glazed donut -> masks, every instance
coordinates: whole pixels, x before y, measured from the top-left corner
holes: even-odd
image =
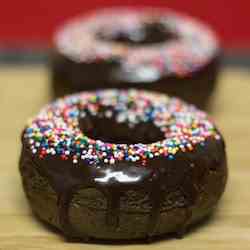
[[[52,73],[52,79],[56,95],[69,92],[84,90],[94,90],[100,88],[139,88],[162,92],[174,96],[178,96],[189,102],[204,108],[214,88],[216,80],[220,50],[217,38],[210,28],[194,18],[177,13],[167,9],[141,9],[112,8],[97,11],[86,16],[73,19],[57,30],[54,39],[54,52],[51,59]]]
[[[181,233],[188,227],[210,214],[215,207],[224,190],[227,177],[227,167],[224,140],[210,118],[203,112],[180,100],[156,93],[133,89],[127,90],[116,90],[112,89],[93,92],[84,92],[59,99],[43,108],[38,115],[32,119],[24,130],[22,137],[22,152],[20,160],[20,168],[24,189],[34,213],[43,220],[61,230],[67,237],[93,240],[97,239],[116,240],[149,239],[172,232]]]

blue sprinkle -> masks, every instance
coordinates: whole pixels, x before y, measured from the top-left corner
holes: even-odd
[[[168,159],[170,160],[174,160],[174,156],[172,155],[168,155]]]

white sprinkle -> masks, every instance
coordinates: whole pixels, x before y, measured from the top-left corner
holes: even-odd
[[[108,110],[105,112],[105,116],[108,118],[112,117],[112,111]]]
[[[114,164],[115,162],[114,158],[111,158],[110,160],[110,164]]]

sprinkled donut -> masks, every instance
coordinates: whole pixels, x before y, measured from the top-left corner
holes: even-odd
[[[92,92],[84,92],[59,99],[43,108],[38,115],[32,119],[24,130],[22,138],[22,151],[20,163],[20,169],[26,194],[34,211],[41,219],[58,228],[68,237],[75,237],[84,240],[106,239],[115,240],[149,239],[172,232],[183,233],[186,228],[210,214],[224,191],[227,177],[227,168],[224,141],[221,135],[209,117],[203,112],[177,98],[172,98],[153,92],[132,89],[126,90],[111,89]]]
[[[180,97],[189,102],[204,108],[214,88],[216,80],[220,50],[218,40],[211,29],[194,18],[166,9],[153,9],[149,8],[141,9],[113,8],[98,11],[85,16],[73,19],[60,28],[54,36],[54,52],[52,56],[52,75],[55,92],[60,96],[60,91],[69,92],[83,90],[91,90],[101,88],[140,88],[157,91]]]

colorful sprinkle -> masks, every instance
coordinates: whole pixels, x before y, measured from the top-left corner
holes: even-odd
[[[114,164],[120,161],[140,162],[144,166],[148,160],[157,157],[166,157],[170,160],[173,160],[178,152],[192,152],[197,144],[203,145],[208,138],[212,138],[219,141],[221,138],[213,123],[204,112],[198,110],[193,106],[187,104],[176,98],[170,98],[164,95],[154,93],[145,91],[132,90],[108,90],[93,92],[85,92],[60,99],[47,106],[30,122],[25,130],[24,137],[30,146],[31,152],[38,155],[42,159],[49,155],[59,155],[62,160],[66,160],[71,159],[74,164],[85,161],[91,164],[105,163],[108,164]],[[93,139],[86,136],[79,126],[79,120],[86,115],[86,111],[94,116],[98,116],[101,107],[112,107],[107,117],[111,117],[115,118],[117,123],[121,122],[125,122],[131,127],[142,122],[151,122],[165,134],[163,140],[148,144],[139,143],[133,144],[116,144]],[[120,120],[121,115],[124,118]]]
[[[218,54],[219,46],[218,42],[214,33],[208,26],[193,18],[170,10],[152,9],[145,9],[141,12],[134,9],[112,8],[95,12],[88,16],[76,18],[65,25],[56,33],[54,41],[55,45],[60,53],[70,58],[74,61],[89,63],[97,61],[107,61],[118,60],[124,72],[136,74],[138,80],[146,77],[153,80],[158,78],[161,74],[168,75],[176,75],[180,77],[184,77],[206,65]],[[110,34],[121,32],[134,34],[137,27],[142,25],[150,19],[156,20],[165,26],[169,30],[177,36],[177,39],[167,41],[150,46],[146,45],[130,46],[124,43],[108,42],[102,39],[98,39],[96,34],[97,30]]]

